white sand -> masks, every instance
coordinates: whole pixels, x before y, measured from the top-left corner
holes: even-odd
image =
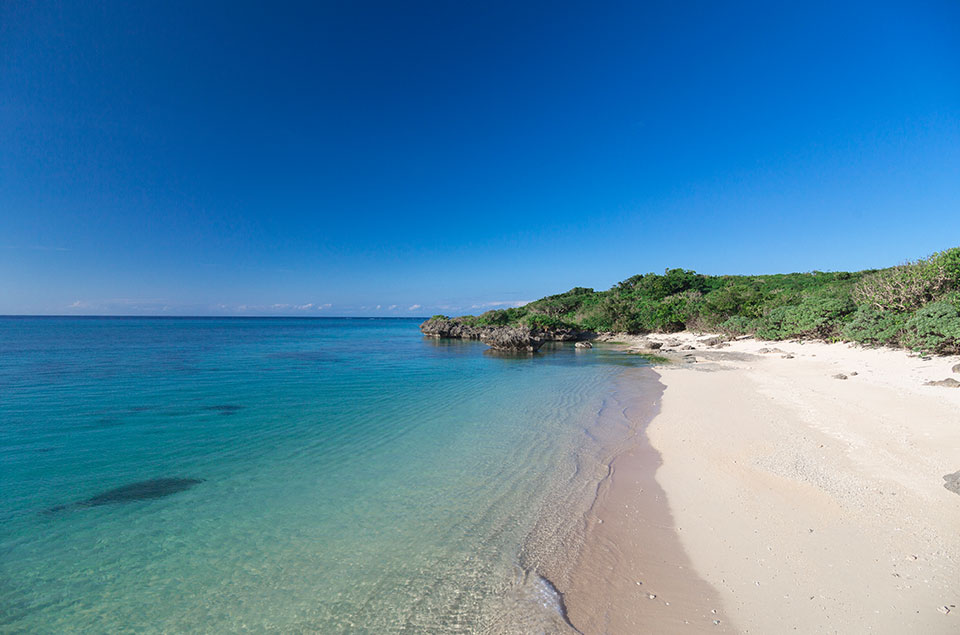
[[[960,633],[960,496],[943,488],[943,475],[960,470],[960,389],[923,386],[924,381],[960,377],[950,369],[960,358],[919,359],[903,351],[861,349],[842,344],[736,341],[721,349],[705,349],[697,335],[650,337],[657,342],[676,338],[697,348],[698,364],[658,367],[665,387],[661,411],[648,428],[649,439],[663,457],[655,478],[664,490],[680,540],[696,572],[718,592],[726,625],[745,633]],[[757,353],[764,347],[780,349],[794,358],[785,360],[782,353]],[[839,372],[850,376],[845,381],[831,377]]]

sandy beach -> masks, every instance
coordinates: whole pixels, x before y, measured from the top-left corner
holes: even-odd
[[[667,356],[689,356],[686,361],[657,366],[664,388],[658,412],[637,444],[617,457],[586,520],[587,539],[564,597],[571,622],[584,633],[668,632],[818,633],[957,633],[960,623],[960,496],[944,487],[946,475],[960,471],[960,389],[924,384],[960,375],[951,370],[960,357],[919,357],[906,351],[813,342],[762,342],[746,338],[710,348],[706,335],[681,334],[643,338],[662,343]],[[640,338],[616,338],[636,347]]]

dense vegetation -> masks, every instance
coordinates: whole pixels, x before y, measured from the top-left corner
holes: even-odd
[[[546,297],[519,308],[490,311],[478,316],[464,316],[456,320],[471,325],[525,325],[536,329],[573,328],[598,332],[650,333],[684,330],[717,331],[732,335],[752,334],[764,339],[816,338],[834,341],[844,340],[870,345],[900,346],[935,353],[960,353],[960,248],[954,248],[926,258],[887,269],[856,272],[820,272],[751,276],[709,276],[682,269],[671,269],[662,274],[635,275],[606,291],[577,287],[565,293]]]

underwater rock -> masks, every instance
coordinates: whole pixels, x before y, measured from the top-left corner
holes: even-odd
[[[191,488],[203,482],[205,479],[181,478],[157,478],[138,482],[112,489],[89,498],[69,505],[62,505],[51,508],[49,512],[56,512],[75,507],[90,507],[155,499],[165,497]]]
[[[240,405],[228,404],[222,404],[220,405],[214,405],[205,407],[204,410],[213,411],[218,412],[223,415],[233,415],[244,407]]]

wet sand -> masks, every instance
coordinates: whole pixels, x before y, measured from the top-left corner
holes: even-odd
[[[642,433],[631,445],[612,461],[608,478],[601,482],[594,505],[587,514],[585,538],[565,592],[568,619],[582,633],[609,633],[728,632],[722,616],[718,593],[694,571],[676,532],[676,523],[670,511],[665,493],[654,477],[661,464],[660,456]]]

